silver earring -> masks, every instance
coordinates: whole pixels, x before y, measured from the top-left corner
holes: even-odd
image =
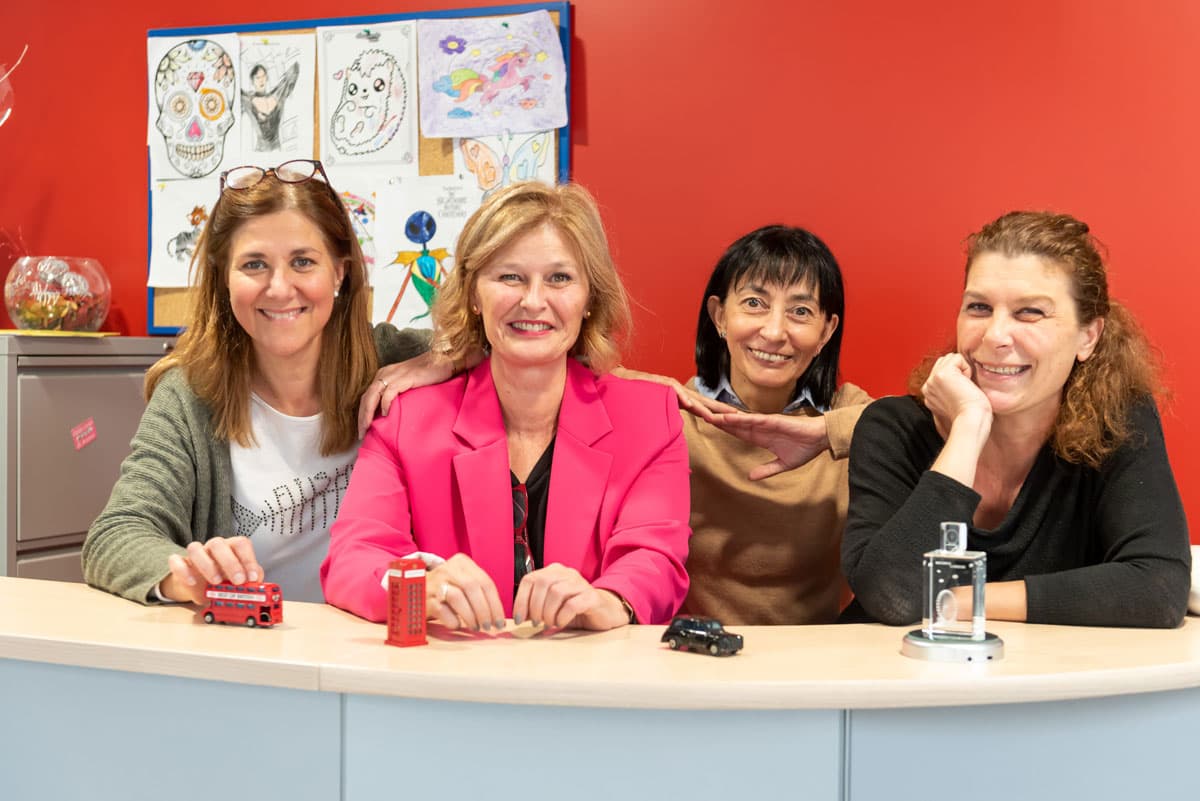
[[[584,316],[585,319],[589,319],[591,315],[591,310],[586,310]]]
[[[479,316],[480,312],[479,307],[475,305],[474,304],[471,308],[472,313]]]
[[[718,329],[718,334],[719,338],[724,339],[726,338],[726,333],[723,329]]]

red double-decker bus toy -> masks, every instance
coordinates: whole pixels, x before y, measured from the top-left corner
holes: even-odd
[[[240,584],[208,584],[205,595],[209,602],[203,616],[206,623],[217,622],[242,625],[252,628],[258,626],[270,627],[283,622],[281,589],[278,584],[258,582]]]
[[[426,566],[420,558],[407,558],[392,561],[386,574],[388,594],[387,644],[404,647],[426,644]]]

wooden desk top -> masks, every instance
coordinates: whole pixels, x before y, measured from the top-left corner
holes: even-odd
[[[328,606],[285,601],[285,624],[270,630],[204,624],[194,606],[144,607],[79,584],[0,577],[0,658],[198,678],[299,689],[491,703],[673,709],[783,709],[920,707],[1048,701],[1200,687],[1200,620],[1189,618],[1181,628],[1170,631],[1042,626],[994,622],[988,628],[1006,641],[1003,661],[971,665],[930,663],[908,659],[898,652],[905,629],[876,625],[734,628],[745,637],[746,649],[730,659],[673,652],[659,642],[663,626],[634,626],[603,633],[564,632],[522,640],[507,631],[499,635],[453,633],[431,626],[430,645],[403,649],[384,645],[385,628]]]

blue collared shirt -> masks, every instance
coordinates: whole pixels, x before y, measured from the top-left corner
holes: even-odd
[[[705,397],[748,411],[746,405],[742,402],[733,389],[727,375],[722,375],[719,385],[715,388],[709,387],[700,376],[695,376],[694,381],[696,391]],[[795,411],[806,406],[810,406],[823,413],[828,412],[828,408],[817,407],[812,398],[811,391],[806,387],[781,411],[785,413]]]

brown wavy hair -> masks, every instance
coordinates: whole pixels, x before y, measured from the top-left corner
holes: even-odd
[[[589,285],[588,311],[571,354],[600,375],[619,363],[618,336],[627,336],[632,322],[627,296],[613,262],[600,215],[593,197],[579,184],[547,185],[539,182],[515,183],[494,194],[468,219],[456,244],[455,267],[439,291],[432,310],[434,325],[434,350],[455,363],[478,349],[488,347],[481,316],[472,312],[471,301],[480,273],[499,252],[521,236],[550,223],[564,239],[578,261]]]
[[[1064,386],[1063,397],[1050,437],[1055,454],[1066,461],[1096,468],[1131,436],[1128,421],[1132,406],[1142,399],[1162,394],[1160,354],[1149,342],[1133,315],[1108,294],[1107,274],[1102,245],[1093,237],[1087,224],[1068,215],[1048,212],[1014,211],[1000,217],[967,238],[966,270],[968,274],[975,259],[985,253],[996,253],[1011,258],[1032,254],[1063,268],[1069,277],[1079,324],[1084,326],[1101,317],[1105,322],[1092,356],[1074,365]],[[909,390],[918,397],[937,357],[926,358],[909,377]]]
[[[194,279],[188,322],[175,350],[151,367],[144,382],[147,401],[166,370],[181,366],[192,390],[210,407],[215,436],[248,448],[255,444],[250,424],[251,381],[256,370],[252,340],[234,317],[229,295],[230,247],[235,233],[249,219],[290,209],[299,210],[320,229],[332,254],[346,263],[345,273],[323,333],[316,379],[322,418],[321,453],[327,455],[347,450],[357,442],[357,403],[377,370],[377,358],[371,332],[365,262],[346,209],[334,190],[318,177],[299,183],[281,182],[270,171],[258,184],[249,188],[222,192],[200,237],[190,268]]]

